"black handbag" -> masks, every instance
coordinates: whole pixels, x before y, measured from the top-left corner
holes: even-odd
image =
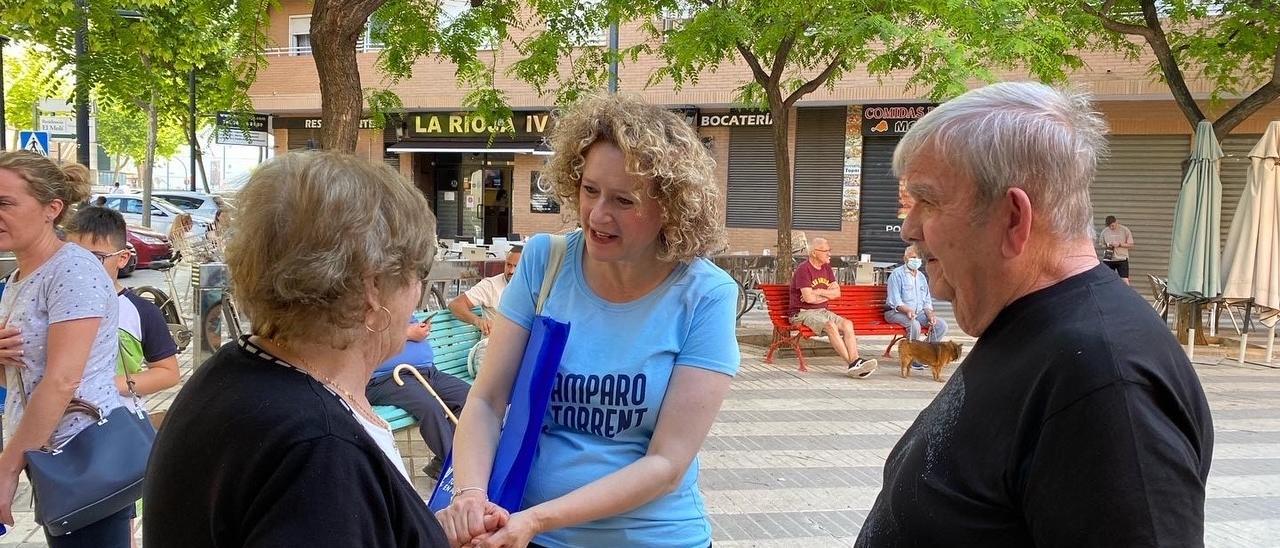
[[[122,405],[104,417],[97,407],[75,397],[68,406],[66,413],[84,413],[96,421],[60,446],[25,451],[26,471],[33,490],[35,521],[45,527],[51,536],[62,536],[102,520],[134,504],[142,495],[143,479],[149,455],[155,436],[155,430],[145,413]]]

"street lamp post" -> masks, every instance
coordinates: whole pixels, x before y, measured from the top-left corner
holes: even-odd
[[[75,34],[75,58],[76,62],[75,77],[75,89],[74,98],[76,105],[77,162],[86,167],[90,166],[91,153],[89,139],[89,86],[83,64],[86,53],[86,45],[89,17],[87,10],[86,0],[76,0],[75,5],[81,20]]]
[[[189,137],[190,147],[190,191],[194,192],[197,190],[196,181],[197,154],[196,150],[197,142],[197,131],[196,84],[196,73],[193,67],[189,73],[189,101],[190,131]]]
[[[82,18],[75,34],[75,87],[77,158],[77,162],[89,168],[92,151],[90,145],[90,129],[89,102],[90,84],[83,65],[87,55],[86,46],[89,22],[89,15],[86,0],[75,0],[77,12]],[[119,9],[114,12],[119,17],[132,21],[139,21],[143,19],[143,15],[139,11]]]
[[[3,66],[4,62],[3,49],[9,41],[8,36],[0,35],[0,151],[7,150],[7,128],[5,107],[4,78]]]

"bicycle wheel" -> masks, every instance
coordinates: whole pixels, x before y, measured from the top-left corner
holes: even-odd
[[[133,293],[138,296],[148,300],[159,308],[166,322],[172,324],[179,324],[183,323],[178,311],[175,303],[169,295],[160,289],[150,286],[141,286],[132,289]]]
[[[186,326],[174,302],[163,290],[150,286],[141,286],[131,289],[135,294],[155,304],[160,310],[169,329],[170,333],[176,344],[179,352],[185,351],[193,338],[193,334]]]
[[[750,306],[754,304],[750,299],[749,293],[741,282],[738,282],[738,294],[736,314],[736,321],[740,321],[743,316],[750,310]]]

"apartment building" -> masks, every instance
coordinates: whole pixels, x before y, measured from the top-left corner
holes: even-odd
[[[575,222],[564,218],[538,177],[550,152],[543,139],[552,126],[553,98],[537,94],[531,87],[504,74],[515,55],[498,50],[498,86],[505,91],[515,113],[513,134],[493,138],[483,121],[467,115],[452,65],[428,58],[417,61],[413,77],[390,86],[402,99],[407,111],[397,124],[378,130],[367,120],[360,131],[358,153],[396,166],[425,194],[438,219],[441,238],[480,238],[565,230]],[[794,179],[794,226],[808,235],[829,238],[837,255],[871,254],[875,260],[897,261],[902,251],[899,186],[890,169],[891,154],[902,134],[935,104],[921,98],[923,90],[906,89],[907,74],[878,78],[854,71],[830,89],[820,88],[799,103],[790,117]],[[1131,259],[1134,277],[1165,270],[1181,167],[1191,143],[1191,128],[1177,108],[1166,86],[1147,74],[1150,59],[1128,60],[1118,55],[1085,54],[1086,67],[1070,76],[1071,83],[1094,93],[1111,126],[1111,156],[1102,167],[1092,196],[1097,220],[1113,214],[1133,230],[1137,244]],[[776,199],[771,117],[767,112],[733,109],[736,91],[750,76],[745,65],[728,65],[677,92],[669,83],[644,86],[661,60],[645,57],[619,67],[620,90],[685,113],[715,157],[731,251],[761,252],[775,243]],[[269,13],[269,34],[276,47],[267,52],[269,61],[250,91],[257,112],[273,115],[277,152],[318,147],[320,127],[319,78],[309,51],[310,1],[283,0]],[[1242,156],[1260,136],[1267,121],[1280,117],[1280,105],[1273,105],[1238,127],[1225,141],[1223,235],[1244,182],[1245,161]],[[380,47],[366,38],[357,46],[362,82],[367,87],[387,87],[387,79],[375,68]],[[619,29],[622,48],[649,38],[638,25]],[[467,7],[466,0],[446,0],[446,16]],[[1192,80],[1193,91],[1207,100],[1209,89],[1205,81]],[[1026,79],[1026,74],[1006,73],[1002,79]]]

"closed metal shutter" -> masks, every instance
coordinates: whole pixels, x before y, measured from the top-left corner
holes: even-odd
[[[1247,171],[1250,164],[1247,155],[1263,136],[1259,135],[1230,135],[1220,143],[1225,156],[1222,160],[1220,175],[1223,189],[1222,198],[1221,221],[1221,242],[1224,247],[1229,233],[1231,222],[1246,184]]]
[[[830,108],[807,108],[798,110],[795,155],[793,195],[793,226],[798,229],[839,231],[842,227],[842,204],[846,115],[846,107]]]
[[[1097,177],[1091,189],[1095,228],[1101,231],[1106,216],[1113,215],[1132,232],[1135,246],[1130,252],[1130,280],[1144,296],[1148,296],[1146,275],[1150,274],[1167,278],[1173,226],[1173,217],[1182,178],[1182,162],[1189,156],[1190,136],[1112,136],[1109,141],[1110,157],[1099,165]]]
[[[898,181],[892,172],[892,155],[901,137],[864,137],[863,145],[859,239],[860,254],[871,254],[873,261],[900,262],[906,245],[901,238],[902,220],[898,216],[900,206]]]
[[[726,206],[726,226],[736,228],[777,228],[777,184],[772,131],[771,126],[737,126],[731,128],[728,165],[728,186]]]

